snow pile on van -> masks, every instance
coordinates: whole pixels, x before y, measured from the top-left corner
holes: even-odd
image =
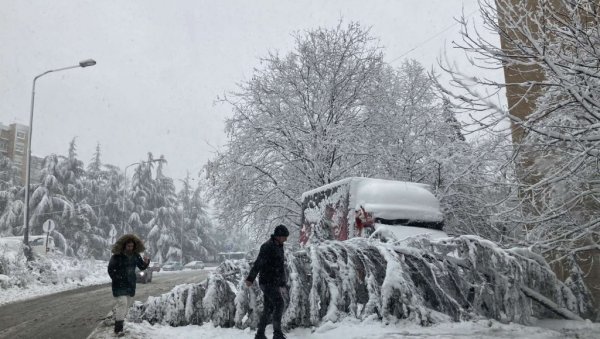
[[[367,236],[372,230],[371,226],[376,222],[383,224],[413,226],[441,230],[443,226],[443,215],[441,211],[439,202],[433,194],[429,185],[417,183],[368,178],[353,177],[334,182],[303,193],[302,198],[302,208],[300,241],[302,245],[329,240],[346,240],[350,238]]]
[[[306,206],[305,217],[308,222],[318,223],[324,214],[324,207],[342,204],[352,213],[348,215],[349,223],[353,223],[354,211],[362,208],[379,218],[390,220],[402,219],[435,222],[443,222],[443,217],[439,202],[432,193],[429,185],[418,183],[369,178],[351,177],[302,193],[302,201],[306,202],[312,198],[319,197],[318,202],[313,202],[313,206]]]
[[[390,220],[399,219],[404,219],[426,221],[443,221],[443,215],[440,209],[439,202],[431,192],[429,185],[411,182],[406,182],[366,178],[351,178],[358,181],[354,188],[350,193],[350,206],[354,206],[356,210],[361,206],[378,217],[378,218]]]
[[[475,237],[465,236],[434,241],[422,236],[409,241],[384,243],[362,238],[341,242],[333,241],[311,245],[301,251],[287,254],[288,285],[290,293],[282,323],[286,328],[311,327],[326,322],[338,322],[345,318],[365,319],[374,317],[386,321],[407,319],[423,326],[440,322],[469,320],[480,317],[495,319],[504,322],[530,323],[533,318],[564,317],[577,320],[578,300],[587,300],[575,295],[566,285],[559,281],[548,266],[527,249],[506,251],[488,241]],[[255,328],[263,306],[261,292],[257,285],[246,289],[243,281],[249,270],[249,265],[243,261],[223,263],[205,283],[182,285],[158,298],[149,298],[146,303],[135,303],[129,319],[136,322],[146,321],[174,326],[197,325],[209,322],[222,327]]]

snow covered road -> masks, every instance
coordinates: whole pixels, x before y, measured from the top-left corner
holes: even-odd
[[[0,306],[0,338],[86,338],[93,330],[101,319],[111,310],[113,301],[110,285],[104,284],[66,291],[37,298]],[[161,294],[171,290],[174,286],[185,283],[200,282],[208,277],[208,271],[204,270],[196,271],[168,272],[160,272],[154,276],[153,281],[148,284],[138,284],[134,300],[145,301],[148,296]]]

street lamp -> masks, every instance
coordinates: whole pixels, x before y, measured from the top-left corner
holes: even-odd
[[[177,210],[179,214],[180,223],[181,227],[181,250],[180,257],[182,266],[184,263],[183,255],[184,237],[184,207],[180,204],[179,206],[178,204]]]
[[[125,213],[125,203],[127,184],[127,171],[129,167],[136,165],[151,163],[155,162],[159,162],[166,161],[163,159],[152,159],[154,160],[136,162],[129,165],[125,167],[124,174],[124,184],[122,202],[122,211],[124,215]],[[125,215],[122,221],[122,228],[123,232],[125,232]]]
[[[85,59],[87,60],[80,61],[78,65],[49,70],[34,77],[33,82],[31,100],[28,141],[27,146],[28,153],[26,163],[26,171],[25,194],[24,219],[24,243],[27,249],[28,247],[29,225],[29,213],[30,187],[31,163],[31,149],[33,130],[33,122],[34,104],[36,83],[37,79],[47,74],[80,67],[82,68],[96,65],[96,61],[92,59]]]

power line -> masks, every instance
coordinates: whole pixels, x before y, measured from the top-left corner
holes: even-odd
[[[432,36],[428,38],[427,39],[411,49],[397,57],[393,59],[389,62],[390,64],[402,58],[407,55],[426,44],[460,23],[461,22],[454,22],[454,23],[446,27]],[[480,9],[475,9],[464,17],[465,19],[468,18],[477,12]]]
[[[38,214],[36,215],[38,216],[50,215],[53,214],[64,213],[64,210],[62,211],[49,212]],[[87,205],[87,207],[93,208],[95,207],[104,206],[108,205],[105,203],[104,204],[92,205]],[[74,206],[73,209],[76,209]]]

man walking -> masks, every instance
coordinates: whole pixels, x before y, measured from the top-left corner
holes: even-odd
[[[123,327],[125,317],[135,295],[136,283],[136,277],[135,270],[136,266],[141,270],[145,270],[149,264],[149,257],[142,258],[140,254],[145,251],[145,247],[140,239],[136,236],[132,234],[125,234],[115,243],[112,249],[113,254],[110,259],[108,266],[108,273],[112,281],[112,292],[115,299],[115,305],[113,309],[113,314],[115,319],[114,332],[119,336],[124,336]]]
[[[264,296],[264,309],[259,321],[258,328],[254,339],[266,339],[265,329],[272,313],[273,335],[273,339],[286,339],[281,329],[281,320],[283,312],[284,302],[283,295],[287,292],[283,245],[289,235],[288,229],[283,225],[279,225],[275,229],[273,234],[270,239],[261,246],[258,256],[245,282],[248,287],[252,286],[257,274],[260,274],[259,279],[259,284]]]

